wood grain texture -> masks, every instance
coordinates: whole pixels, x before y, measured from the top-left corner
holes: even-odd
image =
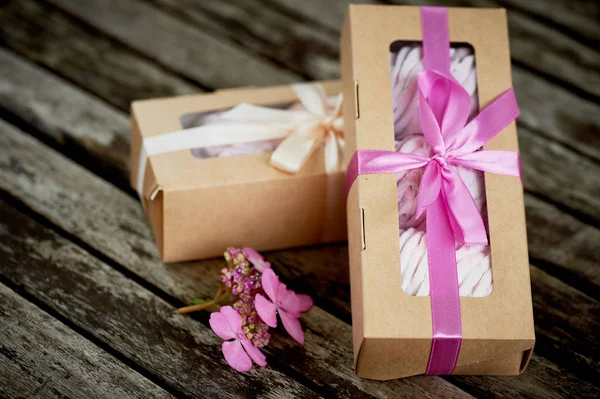
[[[132,101],[139,99],[188,94],[200,91],[196,86],[162,68],[155,63],[133,52],[125,46],[114,40],[110,40],[103,35],[50,5],[42,2],[31,0],[8,1],[0,10],[0,44],[44,66],[65,77],[72,82],[94,93],[105,101],[122,109],[128,109]]]
[[[217,0],[151,0],[150,2],[183,21],[191,23],[210,34],[236,43],[261,56],[269,58],[290,70],[312,79],[332,79],[339,78],[338,51],[339,33],[327,30],[317,24],[306,24],[279,12],[260,0],[233,0],[225,2]]]
[[[253,397],[274,398],[317,397],[317,395],[290,378],[271,368],[239,373],[228,366],[222,358],[221,349],[222,340],[203,324],[174,313],[174,307],[69,241],[21,214],[4,203],[0,203],[3,218],[0,222],[0,240],[3,244],[0,250],[3,260],[0,266],[1,275],[69,321],[128,358],[162,380],[179,395],[202,398],[242,398]]]
[[[184,75],[203,85],[214,88],[232,87],[248,85],[247,81],[257,86],[298,81],[300,77],[265,60],[255,57],[242,47],[204,33],[195,26],[181,21],[161,12],[157,9],[135,0],[124,1],[114,0],[90,0],[83,2],[75,2],[68,0],[51,0],[55,4],[102,31],[175,71]]]
[[[170,394],[82,337],[50,315],[30,303],[0,283],[0,396],[4,398],[77,398],[81,399],[102,398],[171,398]],[[7,247],[8,242],[2,240],[0,252],[16,251]],[[9,210],[0,205],[3,213]]]
[[[35,211],[104,254],[171,295],[189,303],[192,298],[212,295],[222,262],[215,260],[169,265],[159,262],[154,245],[140,208],[134,200],[94,177],[87,172],[37,143],[6,126],[2,129],[7,140],[1,144],[14,156],[0,160],[1,186]],[[307,343],[304,351],[293,352],[293,348],[284,348],[286,358],[296,359],[290,364],[294,369],[313,378],[316,383],[325,383],[337,376],[337,386],[348,390],[354,386],[370,391],[376,389],[382,396],[412,387],[424,394],[433,383],[439,383],[440,379],[410,379],[390,382],[386,385],[358,379],[353,374],[350,349],[351,336],[350,327],[316,307],[303,318],[307,331]],[[331,263],[326,264],[319,260],[319,251],[327,251],[326,246],[290,252],[282,258],[275,254],[269,254],[269,259],[274,261],[274,267],[292,286],[303,285],[301,275],[316,274],[315,283],[298,289],[305,292],[310,288],[319,306],[335,296],[348,297],[348,285],[343,279],[347,272],[347,257],[341,246],[339,250],[343,257],[330,257]],[[563,366],[569,367],[572,356],[585,356],[580,353],[567,352],[560,346],[574,334],[566,322],[559,327],[566,328],[569,334],[555,334],[547,341],[562,359]],[[551,300],[542,305],[538,303],[535,310],[538,315],[548,313],[544,309],[552,300],[542,290],[541,297]],[[349,319],[349,304],[345,302],[346,311],[337,309],[337,314]],[[284,258],[296,252],[296,263],[286,264]],[[330,284],[325,278],[339,285],[341,292],[333,291]],[[301,258],[302,251],[312,252],[312,257]],[[72,196],[75,186],[79,187],[77,198]],[[273,346],[278,356],[282,356],[279,347]],[[86,204],[85,210],[80,207],[81,202]],[[573,306],[567,301],[563,306]],[[589,342],[586,337],[577,337]]]
[[[515,90],[521,113],[518,119],[518,126],[526,128],[548,140],[557,141],[562,145],[587,157],[596,162],[600,162],[600,107],[597,103],[583,99],[563,88],[549,83],[537,77],[532,73],[513,66],[513,86]]]
[[[525,372],[517,377],[496,377],[492,376],[464,377],[452,377],[448,379],[458,386],[470,392],[477,397],[489,397],[506,399],[523,398],[542,398],[549,399],[572,398],[597,398],[600,394],[600,389],[594,384],[579,379],[559,368],[554,364],[539,356],[534,356]],[[497,389],[500,385],[504,389]]]
[[[63,148],[64,152],[78,154],[84,164],[89,164],[84,160],[92,158],[115,179],[120,179],[125,183],[128,179],[128,168],[130,125],[128,118],[122,113],[79,88],[54,76],[25,60],[0,48],[0,74],[11,79],[0,79],[0,107],[6,112],[34,127],[48,140],[52,141]]]
[[[549,24],[559,30],[563,31],[567,34],[589,44],[593,47],[598,45],[600,40],[600,26],[597,21],[600,20],[600,6],[596,0],[553,0],[550,7],[547,1],[543,0],[530,0],[526,1],[518,0],[497,0],[504,7],[517,9]]]
[[[217,287],[219,271],[223,265],[221,260],[164,265],[159,259],[154,242],[139,203],[133,198],[8,125],[0,121],[0,145],[11,149],[0,156],[0,187],[58,226],[167,294],[184,302],[190,302],[193,298],[213,295]],[[298,376],[304,375],[321,392],[340,397],[393,397],[401,393],[433,398],[441,396],[458,398],[468,396],[461,390],[440,378],[399,380],[382,383],[360,379],[354,373],[351,346],[351,330],[349,325],[316,307],[302,318],[306,328],[306,343],[304,348],[294,345],[289,338],[279,334],[268,350],[270,367]],[[156,316],[151,322],[157,329],[174,329]],[[207,367],[209,359],[195,361]],[[200,332],[205,335],[213,334],[205,327]],[[176,339],[186,341],[186,331]],[[217,341],[210,350],[217,351],[219,346]],[[10,182],[3,179],[11,175]],[[206,324],[206,315],[202,319]]]
[[[568,149],[559,143],[546,140],[524,128],[520,128],[518,133],[520,156],[522,168],[523,180],[526,191],[540,196],[554,203],[566,206],[576,213],[585,215],[584,219],[590,218],[589,223],[598,225],[600,221],[600,164],[581,156],[577,153]]]
[[[535,355],[526,374],[518,379],[470,377],[452,377],[447,380],[422,377],[384,384],[357,379],[352,372],[350,327],[325,310],[348,322],[350,318],[346,246],[341,245],[268,253],[268,258],[293,289],[313,294],[319,306],[306,316],[307,346],[301,349],[279,334],[267,353],[277,376],[289,375],[323,394],[350,397],[440,396],[465,397],[453,384],[476,396],[521,397],[598,397],[598,389],[577,377],[595,382],[600,375],[597,359],[598,297],[598,178],[600,107],[584,98],[598,96],[593,85],[597,76],[597,53],[538,22],[545,19],[524,8],[510,21],[522,37],[519,51],[527,50],[542,60],[519,59],[513,75],[522,111],[520,135],[526,186],[531,195],[526,196],[530,250],[534,262],[561,279],[554,278],[535,266],[531,268],[538,343],[536,351],[548,359]],[[195,82],[207,87],[254,84],[257,75],[268,85],[286,77],[271,73],[276,64],[291,71],[293,78],[336,77],[338,27],[323,28],[339,1],[312,17],[303,13],[314,4],[309,0],[299,9],[271,0],[193,1],[149,0],[124,3],[91,1],[96,12],[105,11],[109,16],[69,8],[86,6],[55,0],[63,11],[44,3],[27,0],[0,8],[0,21],[10,17],[6,26],[0,26],[0,41],[14,51],[42,65],[42,69],[7,51],[0,51],[0,69],[9,79],[0,80],[0,110],[50,145],[122,188],[125,181],[128,133],[126,116],[93,97],[97,96],[125,111],[130,98],[195,89]],[[165,266],[157,260],[154,244],[136,201],[1,122],[0,143],[10,154],[0,154],[0,185],[15,202],[21,201],[69,237],[144,286],[173,302],[212,294],[221,261],[211,261]],[[195,47],[211,46],[211,38],[220,41],[227,50],[214,52],[205,72],[193,71],[188,63],[200,54]],[[42,283],[26,280],[40,296],[63,312],[64,304],[80,301],[81,292],[67,300]],[[250,60],[257,69],[244,76],[214,70],[231,59]],[[131,350],[124,349],[128,338],[101,338],[132,359]],[[169,28],[165,38],[147,44],[149,29]],[[32,246],[38,238],[35,228],[22,230]],[[187,380],[172,389],[186,393],[192,383]],[[62,245],[58,248],[46,261],[60,260]],[[50,75],[44,68],[51,70],[82,89]],[[83,316],[72,312],[67,315],[78,325]],[[152,357],[151,373],[163,373]],[[206,316],[192,322],[206,329]],[[460,3],[492,4],[486,0],[473,0]],[[538,70],[557,85],[535,76]],[[89,270],[78,267],[75,274],[89,275]],[[99,301],[87,299],[88,312]],[[146,368],[147,357],[135,362]],[[6,128],[17,135],[3,137]],[[535,43],[559,37],[554,43]],[[590,78],[591,87],[579,87]],[[38,258],[41,249],[28,252]],[[111,53],[106,67],[101,60]],[[96,326],[84,318],[86,328]],[[44,17],[54,23],[44,27]],[[88,73],[96,79],[87,82]]]
[[[550,360],[559,365],[563,365],[589,381],[597,384],[600,376],[600,364],[597,360],[600,353],[600,336],[596,333],[600,327],[600,302],[596,301],[548,274],[536,267],[530,267],[531,273],[536,335],[536,350]]]
[[[555,207],[533,196],[527,196],[525,200],[526,204],[529,254],[534,263],[543,262],[546,268],[552,268],[552,273],[596,299],[600,301],[600,246],[600,230],[565,214]]]

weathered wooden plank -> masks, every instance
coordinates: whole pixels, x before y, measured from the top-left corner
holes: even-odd
[[[43,149],[31,139],[17,134],[11,134],[9,129],[5,143],[0,143],[13,156],[0,161],[0,181],[3,188],[51,221],[118,262],[175,297],[188,302],[191,298],[213,294],[221,263],[217,260],[182,264],[164,265],[158,261],[154,245],[139,206],[130,198],[54,153]],[[343,393],[348,387],[347,380],[370,392],[374,390],[384,395],[408,388],[402,384],[410,383],[424,390],[432,384],[432,380],[411,379],[384,384],[356,379],[353,374],[350,347],[351,338],[350,327],[317,308],[311,311],[305,319],[307,334],[306,352],[299,354],[306,357],[305,361],[293,362],[293,367],[303,374],[309,375],[319,383],[319,379],[330,379],[329,372],[343,380],[336,383]],[[329,281],[340,281],[341,298],[348,298],[348,284],[343,284],[347,269],[347,256],[342,245],[326,261],[319,259],[319,250],[323,254],[329,250],[323,247],[302,250],[313,254],[302,260],[302,254],[288,264],[285,260],[285,251],[283,260],[276,254],[269,255],[276,268],[292,286],[303,285],[302,279],[294,280],[297,276],[309,275],[310,285],[301,287],[302,291],[316,294],[317,304],[328,303],[340,293],[332,290]],[[563,334],[549,340],[558,347],[563,344]],[[349,319],[349,304],[345,302],[346,311],[337,309],[344,319]],[[565,356],[562,363],[568,363],[569,357]],[[80,207],[81,203],[87,204],[85,210]],[[556,351],[563,355],[566,349]],[[568,330],[569,326],[560,326]]]
[[[314,393],[272,367],[240,374],[225,364],[220,349],[222,341],[208,327],[189,318],[179,316],[174,313],[174,307],[67,240],[0,201],[0,207],[3,217],[0,223],[1,253],[3,259],[0,270],[3,279],[7,279],[66,319],[161,379],[180,395],[202,398],[207,397],[245,398],[250,397],[276,398],[317,397]]]
[[[450,377],[450,381],[470,392],[477,397],[487,397],[511,399],[518,398],[542,398],[549,399],[572,398],[597,398],[600,394],[599,388],[592,384],[573,377],[573,375],[566,373],[554,364],[539,356],[534,356],[525,372],[521,376],[514,378],[488,376],[482,377]],[[501,390],[496,387],[501,386]]]
[[[533,70],[539,71],[549,77],[558,79],[582,94],[588,94],[598,99],[600,95],[600,55],[596,48],[589,47],[561,32],[521,13],[511,10],[508,14],[508,20],[512,59],[524,65]],[[488,0],[469,0],[469,5],[478,6],[488,6]],[[502,5],[494,1],[490,6],[498,6]]]
[[[333,79],[339,77],[338,53],[339,32],[325,30],[320,26],[303,24],[292,18],[278,12],[259,0],[234,0],[225,2],[217,0],[181,0],[151,0],[152,3],[180,19],[191,23],[214,36],[234,42],[261,56],[272,59],[290,70],[313,79]]]
[[[529,129],[537,134],[559,142],[566,147],[574,150],[598,162],[600,158],[600,107],[597,103],[585,100],[558,86],[549,83],[529,72],[517,67],[513,67],[513,84],[521,111],[518,121],[518,125]]]
[[[526,1],[516,0],[498,0],[504,7],[518,9],[564,31],[569,35],[589,44],[593,47],[598,45],[600,38],[600,26],[597,21],[600,20],[600,7],[597,1],[593,0],[553,0],[550,7],[547,1],[543,0],[530,0]]]
[[[248,85],[247,81],[258,86],[302,80],[299,76],[276,66],[268,61],[254,57],[242,47],[209,35],[201,31],[197,27],[174,18],[153,7],[135,0],[126,1],[110,0],[89,0],[85,2],[75,2],[67,0],[51,0],[55,4],[84,20],[88,23],[175,71],[184,75],[208,87],[217,88]]]
[[[600,353],[600,337],[597,333],[600,328],[600,302],[596,301],[548,274],[536,267],[530,267],[536,331],[536,353],[543,353],[547,359],[580,375],[597,384],[600,373],[600,365],[597,360]]]
[[[24,56],[51,69],[87,90],[91,91],[109,103],[122,109],[128,109],[131,102],[138,99],[187,94],[199,91],[197,87],[133,52],[125,46],[114,40],[110,40],[99,32],[83,24],[47,3],[31,0],[13,0],[4,5],[0,10],[0,41],[3,45]]]
[[[0,283],[0,396],[6,398],[22,398],[26,397],[61,398],[165,398],[173,396],[105,352],[51,316],[18,295]],[[0,252],[13,251],[4,240]]]
[[[525,128],[520,128],[519,133],[519,146],[520,150],[524,185],[527,191],[541,196],[551,201],[568,207],[575,212],[583,214],[590,218],[590,222],[597,225],[600,220],[600,164],[591,161],[568,149],[556,142],[551,142],[533,134]]]
[[[63,148],[65,153],[78,155],[82,162],[89,167],[88,161],[92,159],[111,176],[124,182],[127,182],[130,129],[130,123],[125,115],[69,83],[48,73],[3,49],[0,49],[0,75],[6,78],[0,79],[0,107],[34,127],[47,138],[55,142]]]
[[[0,187],[7,191],[65,231],[76,236],[91,247],[117,262],[166,293],[188,303],[192,298],[213,295],[217,286],[219,272],[223,264],[219,259],[202,262],[166,265],[160,262],[155,246],[141,209],[136,200],[27,136],[0,121],[0,145],[9,150],[0,155],[0,176],[13,176],[10,183],[2,181]],[[391,397],[403,394],[427,397],[465,397],[466,394],[441,378],[391,381],[383,383],[359,379],[354,373],[351,346],[351,330],[349,325],[316,307],[302,318],[307,329],[305,348],[296,346],[288,339],[278,334],[269,350],[271,367],[291,372],[296,376],[306,375],[311,383],[327,394],[342,397]],[[38,199],[31,202],[25,200],[31,195]],[[210,350],[217,351],[219,344]],[[178,339],[186,339],[183,333]]]
[[[572,39],[568,36],[529,17],[517,11],[513,11],[508,14],[509,31],[511,40],[511,52],[513,60],[529,68],[566,83],[571,86],[596,98],[600,97],[600,57],[597,51]],[[359,1],[339,0],[328,2],[327,7],[323,7],[322,3],[318,0],[307,0],[302,3],[302,7],[297,7],[294,0],[272,0],[278,5],[284,7],[285,12],[322,24],[330,29],[340,30],[348,3],[378,3],[374,0],[363,0]],[[426,5],[493,7],[502,6],[493,0],[456,0],[443,2],[439,0],[390,0],[391,3],[419,6]]]
[[[527,196],[525,200],[527,217],[529,253],[533,263],[544,262],[544,269],[549,269],[552,274],[600,301],[600,249],[598,245],[600,241],[600,230],[585,224],[578,220],[565,214],[553,206],[533,196]]]
[[[330,4],[318,14],[319,25],[275,9],[259,0],[236,0],[225,2],[214,0],[149,0],[180,18],[196,24],[206,30],[210,29],[215,34],[243,44],[249,49],[261,55],[270,57],[290,69],[316,79],[339,78],[338,48],[339,36],[339,25],[332,30],[322,25],[336,4],[345,6],[339,17],[345,12],[346,2]],[[584,100],[561,87],[551,84],[531,72],[519,67],[513,67],[513,81],[522,110],[520,123],[600,161],[600,135],[596,134],[600,129],[600,108],[597,104]],[[311,3],[303,3],[302,10]]]

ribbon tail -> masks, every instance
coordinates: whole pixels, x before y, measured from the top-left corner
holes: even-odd
[[[340,151],[337,139],[335,134],[330,130],[327,135],[325,146],[325,167],[327,173],[332,173],[339,170],[340,160]]]
[[[288,173],[297,173],[304,165],[319,145],[319,141],[316,134],[307,134],[307,130],[302,129],[295,131],[282,141],[271,156],[270,163],[277,168]]]
[[[440,194],[434,202],[428,207],[426,217],[427,243],[431,300],[432,324],[432,344],[426,374],[431,375],[450,375],[456,366],[462,341],[462,328],[458,280],[454,236],[450,223],[443,194]]]
[[[437,162],[430,162],[425,169],[419,187],[417,199],[417,204],[415,218],[419,218],[426,208],[434,202],[440,193],[442,182],[440,166]]]
[[[469,245],[487,245],[488,241],[484,222],[475,202],[464,182],[457,172],[447,167],[441,168],[443,177],[443,185],[442,190],[446,205],[448,217],[454,233],[461,243]]]
[[[292,85],[292,88],[302,104],[306,108],[308,112],[322,117],[326,116],[327,106],[327,100],[325,91],[323,85],[319,83],[303,83]]]
[[[346,193],[347,195],[353,183],[359,175],[366,174],[396,173],[405,170],[419,168],[425,166],[429,163],[429,158],[409,153],[399,153],[394,151],[378,150],[357,150],[353,155],[349,162],[346,173]]]

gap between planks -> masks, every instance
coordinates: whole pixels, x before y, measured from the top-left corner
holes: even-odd
[[[166,271],[165,265],[157,261],[153,241],[149,236],[150,234],[147,230],[141,212],[133,199],[127,199],[122,205],[118,206],[114,201],[121,198],[127,198],[120,194],[106,192],[106,188],[100,190],[92,189],[92,187],[98,184],[107,187],[106,183],[93,179],[88,182],[76,183],[84,197],[88,196],[88,198],[80,198],[80,200],[88,203],[88,208],[84,213],[78,212],[76,208],[71,211],[67,211],[69,208],[62,210],[72,214],[73,211],[79,214],[76,218],[82,217],[87,218],[93,218],[86,221],[82,220],[76,224],[83,223],[83,225],[87,225],[94,221],[87,232],[82,231],[83,237],[86,241],[94,243],[97,247],[99,244],[103,251],[107,251],[112,256],[131,267],[139,274],[140,273],[147,279],[149,278],[154,281],[164,289],[174,282],[173,279],[178,275],[179,284],[184,281],[184,285],[176,286],[170,289],[175,288],[175,292],[180,298],[182,293],[186,299],[195,296],[199,290],[208,293],[213,291],[212,281],[208,282],[211,288],[201,288],[206,286],[206,276],[219,271],[214,266],[214,261],[200,262],[191,264],[179,265],[170,265],[168,269],[170,269],[170,274],[160,275]],[[115,223],[103,220],[106,216],[100,216],[97,212],[101,209],[106,213],[105,209],[109,209],[109,219],[117,218],[117,220],[122,219],[129,220],[129,223],[134,223],[133,215],[136,215],[135,222],[133,225],[129,224],[128,230],[141,233],[140,228],[145,232],[142,236],[149,237],[143,240],[150,252],[147,259],[143,260],[144,258],[137,260],[129,258],[132,254],[131,249],[127,250],[127,246],[123,247],[123,240],[114,238],[116,231],[110,231],[114,229]],[[30,199],[25,200],[28,205],[45,213],[43,209],[48,207],[44,203],[49,204],[55,202],[49,199],[57,194],[55,193],[47,193],[44,195],[32,186],[26,190],[25,188],[29,183],[24,181],[25,186],[20,189],[16,188],[17,191],[22,191],[21,196],[24,195]],[[65,161],[68,165],[68,161],[64,160],[59,162],[62,166],[57,165],[46,172],[49,173],[66,173],[70,175],[78,168],[74,165],[66,169],[72,169],[72,173],[65,170]],[[309,328],[309,334],[313,331],[317,331],[323,328],[322,325],[324,320],[315,320],[307,319],[307,323]],[[31,172],[36,173],[36,166],[29,163],[33,162],[35,164],[35,159],[24,161],[20,168],[24,167]],[[24,136],[18,140],[25,140],[27,153],[37,146],[31,140]],[[60,217],[49,215],[54,223],[58,223],[62,225],[73,223]],[[332,331],[327,332],[323,331],[309,340],[307,336],[307,341],[316,339],[319,341],[316,337],[320,336],[329,337]],[[44,185],[48,184],[50,188],[55,187],[55,183],[48,181],[48,176],[39,181]],[[309,313],[315,317],[321,315],[331,317],[323,312],[313,312]],[[348,341],[345,349],[350,348],[349,332],[347,324],[344,330],[348,330]],[[108,239],[111,243],[94,242],[101,238]],[[320,345],[318,350],[322,350],[323,345],[330,346],[331,342],[327,341]],[[97,208],[91,204],[97,202],[101,202],[102,206]],[[68,184],[69,182],[65,180],[71,180],[75,177],[72,174],[70,179],[58,179]],[[57,161],[59,157],[57,153],[51,157]],[[150,264],[157,265],[157,268],[148,269]],[[139,256],[146,251],[134,251]],[[147,275],[151,271],[154,273],[159,272],[159,275]],[[341,326],[333,330],[340,331]],[[32,199],[38,204],[31,204]],[[30,194],[26,194],[32,189],[34,190]],[[98,198],[98,194],[101,197],[109,196],[105,198]],[[86,172],[82,171],[76,173],[82,173],[87,174]],[[132,204],[124,207],[125,203]],[[126,240],[133,238],[137,242],[137,238],[132,237]],[[40,198],[40,194],[47,199]],[[97,238],[89,236],[90,233]],[[35,185],[35,180],[30,182]],[[65,202],[62,206],[68,206]],[[11,188],[10,192],[16,191]],[[195,277],[196,281],[188,281],[194,279]],[[43,161],[47,165],[48,161]],[[22,192],[24,188],[27,192]],[[188,282],[194,284],[187,285]],[[96,195],[87,192],[96,193]],[[71,229],[76,227],[72,225]],[[39,158],[39,153],[36,158]],[[53,164],[55,161],[49,163]],[[33,198],[29,195],[35,196]],[[138,225],[137,228],[133,226]],[[88,178],[83,180],[89,180]],[[185,292],[189,294],[183,294]],[[325,343],[329,342],[329,345]]]
[[[125,191],[135,197],[128,184],[127,169],[129,130],[127,118],[121,113],[90,97],[80,89],[68,84],[5,52],[0,49],[0,70],[5,75],[15,77],[0,86],[0,101],[4,107],[9,107],[9,112],[18,114],[16,118],[28,118],[36,127],[31,126],[21,119],[19,126],[48,142],[56,149],[88,167]],[[539,163],[558,173],[558,181],[575,183],[577,174],[588,176],[584,172],[595,169],[588,164],[577,173],[564,174],[564,169],[552,167],[551,160],[559,156],[549,157],[545,156],[562,147],[555,143],[547,143],[527,134],[520,141],[526,140],[524,149],[534,148],[529,152],[536,157],[524,157],[532,167],[527,167],[526,171],[540,169],[538,175],[545,176],[544,168],[539,168]],[[570,231],[575,233],[579,228],[589,232],[589,240],[581,239],[581,234],[576,235],[580,250],[591,250],[590,240],[597,236],[597,230],[585,228],[582,224],[576,228],[571,226]],[[592,277],[587,270],[594,270],[594,259],[582,262],[572,262],[570,267],[577,269],[579,274],[587,278]],[[554,210],[552,219],[546,218],[542,226],[550,229],[552,225],[551,220],[567,225],[575,226],[569,215],[561,215]],[[555,185],[554,180],[546,177],[538,179],[535,173],[526,181],[540,181],[546,185],[538,183],[538,192],[544,192]],[[573,238],[566,234],[557,236],[552,247],[559,250],[573,243]],[[555,263],[542,246],[531,245],[533,257]],[[529,222],[529,239],[535,243],[541,241],[537,238],[544,236],[539,223],[534,224],[534,230]],[[96,169],[95,164],[106,161],[109,173]],[[572,152],[569,161],[574,164],[581,163]],[[564,211],[565,207],[560,205],[560,201],[546,198]],[[578,218],[593,224],[593,220],[580,214]],[[528,212],[532,211],[532,202],[528,201]],[[600,277],[596,277],[591,280],[598,284]],[[531,192],[526,195],[526,200],[532,198]],[[83,148],[85,156],[78,154]],[[570,152],[561,150],[565,155]],[[537,146],[541,150],[534,151]]]
[[[175,316],[173,307],[69,241],[29,219],[18,211],[12,211],[4,204],[0,204],[5,218],[1,221],[2,251],[5,261],[0,266],[3,278],[8,279],[32,297],[98,340],[118,351],[149,373],[164,379],[177,394],[193,397],[233,397],[292,398],[305,395],[310,398],[319,396],[289,377],[273,368],[261,369],[261,372],[239,373],[222,363],[220,348],[221,340],[205,326],[188,318]]]
[[[82,398],[113,398],[118,397],[141,398],[172,398],[171,394],[131,367],[86,339],[63,323],[0,282],[0,370],[0,397]],[[19,287],[16,291],[24,291]]]
[[[100,154],[104,158],[113,159],[112,164],[121,170],[123,177],[119,180],[107,179],[128,188],[126,181],[127,168],[126,163],[128,148],[127,119],[118,112],[106,107],[101,103],[87,98],[81,90],[37,71],[25,62],[13,57],[9,54],[0,52],[3,69],[7,75],[16,76],[10,83],[14,86],[5,87],[3,92],[6,96],[3,104],[11,106],[11,110],[26,116],[32,115],[34,121],[39,124],[59,143],[72,136],[92,154]],[[559,180],[570,182],[576,181],[568,176]],[[584,104],[575,104],[577,109],[581,108],[585,109]],[[65,151],[64,147],[56,145],[61,151]],[[80,117],[83,108],[85,118]],[[114,141],[125,144],[114,145]],[[48,109],[49,104],[54,108]],[[32,90],[27,89],[31,86]]]
[[[13,90],[9,95],[11,97],[24,95],[22,89],[26,87],[28,83],[35,82],[33,85],[38,91],[29,95],[23,99],[29,107],[29,101],[34,99],[38,101],[40,106],[46,106],[53,101],[53,96],[59,100],[55,102],[60,106],[65,103],[64,99],[69,97],[73,94],[69,90],[65,90],[60,83],[52,80],[52,78],[44,79],[32,71],[22,76],[26,77],[23,81],[17,80]],[[99,112],[99,116],[96,110],[102,107],[88,101],[88,107],[81,108],[87,108],[86,115],[88,115],[89,110],[94,110],[92,115],[96,118],[100,118],[105,123],[114,119],[125,121],[119,125],[124,127],[110,127],[108,131],[112,138],[99,139],[102,140],[114,140],[116,138],[122,140],[125,144],[119,144],[115,152],[112,145],[105,151],[104,149],[93,147],[89,150],[93,155],[99,151],[104,154],[109,159],[116,154],[119,155],[112,163],[116,167],[121,169],[124,176],[127,173],[125,163],[122,159],[126,159],[128,134],[122,133],[128,129],[126,119],[118,116],[118,111],[114,115],[109,112]],[[79,128],[77,124],[82,122],[77,112],[72,112],[71,109],[77,110],[80,101],[85,99],[77,95],[77,100],[74,101],[75,107],[68,105],[51,113],[61,115],[60,120],[50,129],[56,129],[57,140],[62,140],[70,134],[64,131],[64,126],[68,126],[69,132],[73,131],[77,132]],[[99,125],[90,125],[89,130],[83,131],[83,136],[77,138],[88,144],[93,142],[86,139],[86,136],[90,136],[102,134],[107,129],[103,128],[104,124]],[[23,72],[27,71],[27,65],[13,64],[10,58],[8,54],[3,65],[11,68],[15,67],[18,71]],[[125,180],[125,176],[118,180],[114,180],[111,176],[105,176],[108,180],[117,184],[122,188],[131,193],[131,192]],[[31,111],[19,109],[20,105],[17,104],[17,111],[21,113],[30,113]],[[44,124],[48,122],[50,118],[39,115]],[[14,76],[18,79],[21,75],[17,73],[10,73],[10,68],[7,74]],[[84,118],[84,129],[88,129],[85,123],[89,120],[94,121],[94,119],[89,118]],[[77,148],[72,151],[67,151],[72,158],[74,153],[77,153]],[[56,89],[64,91],[63,95],[58,95]],[[64,152],[66,148],[55,145],[55,148],[59,148]],[[46,98],[42,98],[47,93],[52,93]],[[36,135],[45,137],[41,132]],[[65,118],[65,115],[72,115],[74,116]],[[592,221],[583,219],[589,224]],[[80,162],[82,158],[74,158]],[[555,205],[561,206],[555,201],[553,201]],[[116,137],[114,131],[119,131]],[[537,181],[533,177],[530,181]],[[566,181],[573,181],[571,178]],[[93,166],[93,170],[98,171]],[[74,89],[74,92],[79,89]],[[530,168],[525,169],[530,171]],[[586,292],[591,292],[587,289]],[[578,106],[577,109],[582,108]],[[89,161],[87,165],[89,168]]]

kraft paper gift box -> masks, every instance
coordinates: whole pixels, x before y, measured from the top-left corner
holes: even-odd
[[[385,380],[427,373],[433,352],[433,321],[431,296],[408,296],[401,287],[398,204],[395,173],[360,174],[348,187],[347,207],[354,359],[357,374],[362,377]],[[534,332],[522,183],[518,177],[485,172],[485,187],[493,289],[488,297],[457,297],[463,338],[454,354],[454,365],[445,373],[473,375],[516,375],[522,372],[529,361],[534,343]],[[422,42],[421,8],[417,7],[350,5],[345,19],[341,41],[341,53],[347,163],[358,150],[381,150],[394,151],[394,127],[390,78],[390,50],[393,42]],[[447,8],[450,43],[468,43],[474,50],[476,66],[480,111],[512,86],[508,37],[505,11],[500,9]],[[513,121],[484,146],[484,150],[518,151],[516,126]]]
[[[308,141],[300,137],[287,141],[286,150],[313,145],[314,153],[310,154],[304,147],[305,163],[297,173],[289,173],[271,165],[271,152],[246,155],[200,158],[194,155],[227,143],[227,136],[232,135],[243,142],[253,142],[256,125],[247,127],[244,120],[236,120],[241,127],[230,126],[222,132],[200,131],[192,137],[192,143],[180,143],[190,139],[189,129],[183,130],[182,119],[207,116],[207,121],[216,113],[227,112],[240,105],[264,106],[276,111],[289,108],[292,113],[302,108],[298,103],[299,99],[291,85],[274,87],[229,89],[206,94],[137,101],[131,107],[132,130],[131,143],[131,184],[138,191],[153,230],[162,260],[168,262],[202,259],[221,255],[228,246],[248,246],[261,250],[270,250],[346,240],[344,174],[342,170],[326,165],[326,147],[318,140]],[[341,90],[340,82],[322,82],[322,87],[327,96],[329,107]],[[288,137],[284,127],[275,124],[274,133],[266,132],[267,138],[279,140]],[[305,88],[304,94],[318,106],[319,99],[309,97],[320,91],[307,93]],[[256,119],[258,114],[250,107],[249,117]],[[306,126],[298,123],[299,129],[314,128],[321,125]],[[217,126],[221,122],[217,116],[217,121],[205,122]],[[264,123],[272,122],[268,112]],[[265,133],[259,123],[258,129],[264,137]],[[337,137],[340,152],[343,142]],[[276,112],[275,118],[282,116]]]

